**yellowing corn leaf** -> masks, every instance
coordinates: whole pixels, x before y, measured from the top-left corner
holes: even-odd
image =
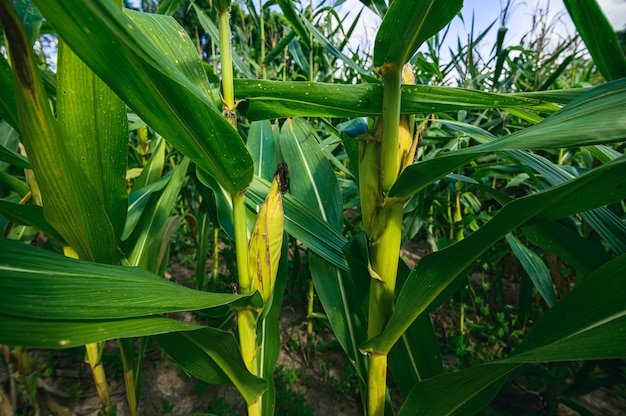
[[[270,297],[274,287],[281,252],[283,237],[283,227],[284,219],[282,199],[282,193],[288,187],[286,176],[281,174],[283,171],[280,166],[275,176],[268,194],[259,211],[249,244],[248,261],[248,267],[252,290],[259,290],[265,303]],[[286,164],[283,166],[286,172]]]

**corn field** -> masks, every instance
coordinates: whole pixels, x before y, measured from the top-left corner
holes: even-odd
[[[168,356],[183,372],[209,385],[233,385],[250,415],[278,415],[276,367],[281,347],[281,321],[289,296],[300,296],[310,340],[315,331],[329,330],[353,374],[362,415],[505,415],[493,407],[494,396],[517,380],[550,380],[542,414],[558,414],[559,403],[583,415],[593,413],[571,398],[603,386],[624,400],[626,341],[626,61],[622,31],[616,34],[595,0],[563,0],[578,33],[553,43],[547,15],[538,13],[534,30],[510,47],[507,27],[515,2],[505,2],[499,21],[465,39],[449,39],[449,23],[461,17],[462,0],[361,0],[359,5],[382,18],[370,50],[353,42],[362,13],[349,23],[332,4],[294,1],[169,0],[122,4],[121,0],[0,0],[1,47],[0,74],[0,343],[9,379],[0,381],[0,415],[68,414],[44,400],[39,384],[43,374],[32,369],[35,351],[81,350],[100,400],[99,415],[152,414],[142,406],[142,367],[149,349]],[[120,361],[125,393],[124,406],[110,394],[110,372],[102,358],[113,348]],[[176,278],[170,263],[184,254],[190,257],[195,278],[186,282]],[[224,244],[233,254],[226,259],[234,283],[229,288],[218,270]],[[442,328],[436,316],[453,309],[454,332]],[[292,293],[303,255],[307,282]],[[425,252],[409,265],[405,253],[420,243]],[[517,288],[512,300],[502,284],[511,273]],[[479,47],[489,33],[497,35],[491,48]],[[459,360],[452,367],[443,360],[452,351]],[[55,44],[56,64],[51,65],[49,43]],[[481,288],[498,294],[489,301]]]

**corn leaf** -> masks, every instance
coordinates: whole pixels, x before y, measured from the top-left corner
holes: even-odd
[[[505,361],[519,363],[543,361],[564,361],[623,357],[626,353],[626,334],[623,330],[626,319],[626,309],[622,295],[626,289],[626,281],[622,278],[626,265],[626,255],[621,255],[597,269],[537,321],[522,343]]]
[[[456,278],[486,250],[510,231],[522,225],[551,220],[591,209],[626,198],[626,157],[604,165],[577,178],[563,184],[511,202],[501,209],[498,214],[480,229],[463,240],[443,250],[425,256],[414,269],[399,293],[394,311],[386,328],[381,335],[365,343],[362,347],[363,351],[370,352],[387,353],[413,320],[426,311],[445,289],[454,282]],[[456,259],[452,263],[444,259]]]
[[[135,191],[129,195],[129,203],[127,219],[122,237],[122,240],[125,240],[131,235],[140,219],[153,193],[160,191],[166,186],[171,178],[171,170],[168,174],[162,177],[158,180]]]
[[[19,135],[16,129],[4,120],[0,121],[0,171],[5,171],[9,167],[3,163],[14,165],[14,166],[19,168],[28,169],[31,167],[30,166],[27,159],[17,152],[19,140]]]
[[[556,255],[572,265],[576,271],[583,277],[587,275],[608,261],[609,257],[604,247],[598,242],[586,239],[576,232],[556,222],[542,224],[524,227],[522,230],[527,237],[535,244],[543,249]]]
[[[391,65],[399,68],[403,66],[426,40],[433,36],[441,29],[450,22],[461,9],[463,0],[395,0],[389,7],[378,31],[374,46],[374,65],[378,70],[385,65]]]
[[[382,84],[363,84],[349,85],[306,82],[288,82],[234,79],[236,98],[246,100],[237,107],[251,120],[258,120],[298,116],[341,117],[373,116],[382,114]],[[558,107],[546,101],[513,94],[499,94],[456,88],[415,85],[403,85],[402,90],[401,113],[408,114],[491,108],[524,108],[548,111],[557,111]],[[557,97],[561,102],[566,98]]]
[[[611,81],[626,77],[626,58],[621,48],[617,36],[610,23],[595,0],[563,0],[566,8],[587,48],[599,70],[606,80]]]
[[[310,208],[314,216],[329,224],[332,228],[340,232],[342,219],[342,201],[335,174],[324,155],[313,129],[307,122],[301,119],[286,120],[281,130],[280,141],[281,152],[290,169],[290,182],[291,194]],[[366,338],[365,318],[356,298],[351,295],[355,292],[352,281],[347,272],[341,270],[326,258],[312,253],[309,257],[311,273],[316,290],[336,336],[360,376],[365,380],[365,367],[363,357],[358,351],[358,344]]]
[[[227,305],[234,302],[255,303],[259,306],[258,297],[200,292],[173,283],[143,269],[94,263],[72,259],[0,237],[0,301],[3,306],[2,313],[6,315],[55,320],[67,319],[71,320],[112,319],[146,316],[162,313],[186,310],[195,310]]]
[[[286,0],[276,0],[276,2],[281,9],[286,20],[290,23],[291,27],[295,33],[299,36],[300,42],[308,48],[311,48],[309,34],[305,27],[303,22],[300,17],[298,12],[295,10],[293,2]]]
[[[626,266],[626,255],[622,255],[598,269],[576,287],[538,320],[520,346],[508,357],[499,361],[469,368],[456,373],[441,375],[418,384],[406,398],[399,415],[422,414],[454,415],[472,414],[484,407],[493,397],[510,373],[524,363],[602,359],[623,357],[626,352],[626,336],[623,330],[626,319],[626,309],[622,300],[622,295],[626,289],[626,283],[623,278],[623,271]]]
[[[376,77],[372,76],[371,72],[366,70],[359,65],[352,59],[343,54],[340,50],[331,43],[323,33],[318,30],[311,22],[304,18],[302,20],[307,28],[313,36],[327,51],[363,77],[365,81],[373,83],[380,82]]]
[[[200,328],[198,324],[186,323],[157,316],[118,319],[96,320],[48,319],[43,320],[26,317],[0,314],[0,341],[4,344],[29,347],[59,349],[79,346],[94,342],[102,342],[118,338],[122,338],[154,335],[174,331],[186,331]]]
[[[15,11],[8,2],[2,1],[0,5],[0,14],[9,45],[22,139],[44,201],[44,215],[46,219],[75,251],[84,259],[109,263],[115,263],[118,257],[115,247],[115,239],[112,225],[104,209],[98,193],[92,186],[80,167],[78,162],[66,147],[62,134],[52,112],[31,51]]]
[[[9,62],[2,56],[0,59],[0,91],[4,91],[0,96],[0,117],[8,122],[11,126],[17,130],[19,129],[19,122],[17,106],[15,96],[15,91],[13,83],[13,78]]]
[[[360,1],[381,18],[383,18],[387,10],[387,5],[385,1],[383,0],[360,0]]]
[[[247,187],[252,177],[252,161],[240,137],[207,97],[207,90],[201,90],[188,79],[172,61],[155,46],[132,20],[110,2],[85,0],[68,3],[61,1],[38,1],[34,2],[61,36],[84,62],[121,98],[143,119],[202,169],[210,173],[231,193],[239,192]],[[153,30],[163,29],[159,37],[164,42],[191,43],[183,29],[173,24],[162,23],[173,18],[166,16],[154,18]]]
[[[41,320],[0,314],[0,341],[4,344],[53,349],[67,348],[119,338],[126,338],[152,335],[159,344],[187,371],[203,381],[213,384],[234,384],[247,400],[258,396],[265,388],[265,383],[248,372],[238,352],[238,346],[232,334],[217,329],[160,317],[145,317],[110,320]]]
[[[502,365],[484,364],[459,371],[440,375],[417,384],[405,399],[397,416],[425,415],[452,416],[473,415],[483,408],[496,394],[509,376],[519,365],[514,364]]]
[[[459,151],[444,153],[439,157],[409,166],[402,173],[390,191],[390,197],[402,198],[415,194],[436,180],[470,161],[478,155],[493,151],[532,149],[552,149],[622,141],[626,134],[626,109],[621,104],[626,96],[626,78],[599,86],[580,96],[540,123],[497,140],[493,140],[493,136],[473,126],[462,126],[458,123],[445,121],[446,124],[454,125],[473,137],[478,137],[486,143]]]
[[[277,166],[282,160],[278,143],[277,137],[274,136],[272,125],[267,119],[262,121],[255,121],[250,124],[250,128],[246,144],[253,158],[255,169],[255,175],[271,182]]]
[[[142,267],[155,273],[159,272],[160,266],[163,261],[163,250],[169,243],[170,235],[168,229],[169,219],[173,212],[176,200],[185,181],[187,170],[189,166],[189,159],[185,158],[175,169],[163,191],[157,191],[152,193],[146,206],[142,211],[141,215],[132,233],[122,246],[125,250],[128,260],[131,265]]]
[[[0,200],[0,213],[8,220],[16,224],[32,226],[45,233],[50,237],[58,240],[59,242],[64,240],[51,225],[45,219],[42,207],[35,205],[27,204],[29,205],[19,204],[4,200]]]
[[[153,337],[165,351],[185,370],[199,379],[212,384],[225,384],[232,381],[248,404],[252,402],[267,388],[267,383],[263,380],[254,376],[247,371],[234,337],[231,333],[207,327],[196,330],[180,332],[171,332]]]
[[[548,268],[541,258],[534,252],[524,245],[510,233],[505,236],[513,252],[532,281],[534,286],[550,308],[557,302],[557,298],[555,290],[553,286],[552,279]]]
[[[57,87],[57,114],[60,130],[66,150],[74,156],[90,184],[98,193],[115,233],[116,241],[120,241],[128,206],[125,180],[128,143],[128,125],[125,105],[69,48],[62,40],[59,44]]]

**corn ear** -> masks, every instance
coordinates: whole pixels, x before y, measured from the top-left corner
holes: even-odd
[[[281,174],[281,169],[286,169],[286,164],[282,165],[275,175],[269,192],[259,211],[249,244],[248,257],[248,270],[252,285],[251,290],[259,290],[266,304],[272,293],[274,288],[276,276],[282,248],[284,216],[283,211],[282,192],[286,191],[287,183],[286,175]]]
[[[382,118],[378,117],[372,129],[372,135],[368,132],[358,138],[359,142],[359,185],[362,217],[365,231],[370,238],[373,234],[372,226],[377,208],[382,202],[382,194],[380,172],[380,161],[382,126]]]
[[[402,115],[400,118],[398,137],[398,160],[397,164],[398,168],[398,176],[400,175],[406,166],[410,165],[413,161],[415,153],[416,147],[413,145],[415,141],[415,115]],[[416,84],[416,79],[410,64],[405,64],[402,73],[402,84]]]

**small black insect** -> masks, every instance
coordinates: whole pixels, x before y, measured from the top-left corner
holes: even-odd
[[[289,191],[289,177],[288,166],[286,162],[282,162],[278,164],[277,169],[274,176],[278,176],[279,182],[280,190],[283,194]]]

